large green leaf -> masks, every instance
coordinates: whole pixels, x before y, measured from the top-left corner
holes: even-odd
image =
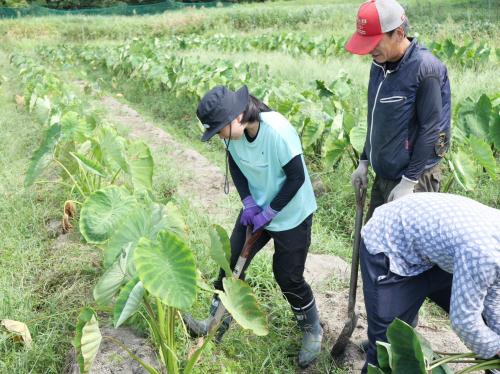
[[[489,129],[490,114],[493,107],[489,98],[486,94],[482,94],[478,100],[475,107],[475,111],[483,131],[488,135]]]
[[[384,371],[383,371],[377,367],[369,363],[367,373],[370,374],[385,374]]]
[[[113,320],[115,328],[119,327],[122,324],[140,308],[142,301],[144,293],[144,289],[141,282],[137,277],[130,280],[121,290],[119,294],[114,307],[113,316]]]
[[[497,178],[497,169],[496,161],[489,145],[484,141],[475,137],[476,136],[471,136],[469,142],[474,158],[486,171],[495,182]]]
[[[77,355],[77,359],[81,373],[88,373],[98,352],[102,337],[94,311],[90,308],[84,308],[80,313],[77,323],[74,344]]]
[[[123,187],[110,186],[97,191],[87,198],[82,207],[80,218],[80,230],[85,239],[90,243],[101,243],[107,240],[111,236],[117,225],[133,211],[137,208],[135,198]]]
[[[154,164],[150,149],[143,141],[136,141],[129,144],[127,148],[127,156],[128,164],[130,167],[130,172],[134,189],[138,190],[142,189],[151,190],[152,186],[153,168]]]
[[[306,149],[313,145],[317,141],[319,140],[322,135],[325,128],[325,122],[316,120],[308,116],[304,121],[303,126],[301,137],[302,137],[302,142],[304,149]]]
[[[250,286],[240,279],[232,278],[223,278],[223,287],[225,292],[220,292],[219,296],[225,307],[238,323],[244,328],[250,330],[257,335],[264,336],[268,334],[268,329],[266,316],[260,308]]]
[[[316,80],[316,87],[320,94],[320,97],[330,97],[335,95],[334,91],[330,88],[326,86],[325,82],[321,80]]]
[[[486,95],[482,95],[476,103],[470,98],[465,99],[458,107],[457,114],[457,124],[464,132],[466,136],[473,135],[481,139],[487,139],[489,134],[489,123],[491,108],[491,104],[488,97]]]
[[[91,137],[94,126],[78,113],[73,111],[66,112],[61,118],[60,122],[62,129],[62,135],[65,140],[70,140],[79,143],[83,142]]]
[[[177,208],[173,203],[169,203],[165,206],[159,204],[153,203],[148,206],[144,206],[140,209],[134,210],[128,217],[119,224],[104,247],[104,264],[106,267],[112,264],[124,248],[130,245],[129,263],[127,267],[130,275],[135,274],[135,268],[133,265],[133,252],[140,238],[145,237],[152,240],[156,239],[158,233],[162,230],[168,230],[173,232],[182,238],[185,237],[185,225],[181,215]]]
[[[165,207],[167,214],[167,229],[172,232],[176,234],[180,239],[187,240],[187,227],[183,217],[183,215],[179,208],[172,202],[168,202]]]
[[[360,154],[363,152],[364,145],[366,140],[367,128],[363,126],[356,126],[351,129],[349,136],[351,144],[356,151]]]
[[[94,298],[99,305],[109,305],[111,302],[113,297],[120,288],[126,281],[127,273],[126,269],[128,252],[125,252],[108,268],[98,281],[93,291]]]
[[[457,181],[462,188],[468,191],[472,190],[475,187],[477,175],[477,169],[474,163],[469,155],[462,150],[460,150],[452,155],[452,160],[451,164],[453,171],[455,180]]]
[[[416,333],[418,338],[421,345],[424,358],[427,368],[431,362],[439,357],[433,350],[430,343],[427,339],[417,332]],[[453,374],[453,371],[445,364],[437,367],[432,370],[432,374]]]
[[[424,358],[421,346],[418,338],[412,327],[399,319],[395,319],[389,326],[387,332],[387,338],[391,345],[392,359],[392,369],[394,374],[426,374]]]
[[[233,273],[230,268],[230,244],[229,239],[225,230],[221,226],[217,225],[213,225],[209,232],[211,240],[210,254],[213,260],[224,270],[226,275],[229,276]]]
[[[336,164],[341,158],[343,156],[347,149],[348,144],[346,140],[342,138],[338,138],[338,133],[334,132],[329,135],[323,147],[323,154],[324,156],[323,161],[326,168],[330,168]]]
[[[48,128],[45,133],[43,142],[31,157],[31,161],[26,175],[24,183],[26,187],[31,186],[53,159],[53,152],[59,140],[61,132],[61,127],[57,123]]]
[[[82,169],[93,174],[98,176],[105,177],[105,171],[102,165],[101,165],[97,162],[88,158],[81,154],[73,152],[70,152],[70,154],[78,163]]]
[[[96,142],[98,143],[103,158],[107,164],[115,164],[119,167],[126,173],[130,172],[128,163],[126,158],[125,149],[125,139],[117,134],[116,130],[112,128],[108,127],[103,127],[98,130]]]
[[[376,344],[377,355],[377,359],[379,364],[379,368],[386,374],[391,374],[392,370],[392,358],[391,345],[385,342],[377,341]]]
[[[50,115],[52,104],[49,98],[45,96],[45,97],[41,98],[39,97],[36,101],[36,103],[34,107],[34,111],[37,119],[41,124],[45,124],[48,120]]]
[[[343,119],[342,126],[346,134],[350,134],[353,128],[355,128],[356,122],[355,118],[352,112],[350,111],[344,111],[343,115]],[[366,129],[365,132],[366,134]]]
[[[169,306],[184,310],[188,309],[194,302],[196,295],[196,270],[194,257],[191,251],[183,241],[173,233],[165,232],[159,232],[157,242],[142,238],[135,249],[134,258],[137,274],[141,280],[145,289],[152,295],[161,299],[163,303]]]

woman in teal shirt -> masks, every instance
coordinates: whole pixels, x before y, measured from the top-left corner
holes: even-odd
[[[276,280],[289,303],[304,334],[298,360],[300,367],[307,367],[319,354],[323,334],[312,290],[303,277],[304,267],[311,238],[312,216],[317,207],[310,179],[304,161],[302,148],[296,129],[280,114],[273,111],[249,93],[246,85],[234,92],[220,85],[210,90],[198,104],[197,115],[206,130],[201,140],[207,141],[216,134],[226,142],[227,160],[232,177],[243,204],[231,236],[231,269],[235,266],[245,241],[246,226],[252,224],[254,231],[262,229],[263,233],[253,247],[242,274],[242,278],[252,258],[270,239],[274,239],[273,272]],[[213,298],[210,318],[200,321],[186,318],[187,325],[192,335],[197,336],[205,335],[219,302],[218,297]],[[214,286],[222,291],[222,279],[225,275],[222,268]],[[225,321],[219,334],[219,340],[228,326],[229,316]]]

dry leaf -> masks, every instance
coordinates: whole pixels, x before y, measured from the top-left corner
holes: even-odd
[[[73,227],[74,226],[70,223],[69,216],[67,213],[64,213],[62,221],[62,230],[63,234],[65,234],[69,232]]]
[[[123,97],[123,94],[119,93],[118,94],[117,92],[116,97]]]
[[[4,326],[7,331],[14,334],[29,348],[31,347],[32,341],[31,335],[27,326],[27,325],[21,322],[12,320],[5,319],[1,321],[0,325]]]
[[[196,340],[196,344],[192,345],[189,349],[188,354],[188,361],[196,351],[203,346],[205,339],[205,337],[200,337],[200,338]]]
[[[16,104],[19,108],[23,108],[25,104],[25,101],[24,96],[16,95],[15,96],[15,100]]]
[[[69,217],[70,218],[74,218],[76,214],[76,206],[74,202],[70,200],[69,200],[65,202],[64,207],[64,213],[66,213]]]

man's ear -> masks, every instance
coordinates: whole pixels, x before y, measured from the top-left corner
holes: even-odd
[[[402,26],[401,26],[396,29],[397,36],[399,41],[402,41],[405,37],[405,32]]]

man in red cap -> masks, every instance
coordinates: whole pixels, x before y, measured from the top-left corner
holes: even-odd
[[[345,46],[350,53],[364,55],[370,53],[373,59],[368,89],[367,135],[363,152],[360,158],[358,167],[352,175],[353,186],[360,182],[365,188],[369,182],[367,177],[369,164],[374,170],[376,175],[371,194],[371,198],[367,219],[371,217],[376,207],[414,192],[438,192],[441,174],[439,162],[448,147],[450,136],[451,98],[449,82],[445,65],[414,39],[407,36],[408,24],[403,7],[396,0],[369,0],[360,6],[357,16],[357,29]]]

